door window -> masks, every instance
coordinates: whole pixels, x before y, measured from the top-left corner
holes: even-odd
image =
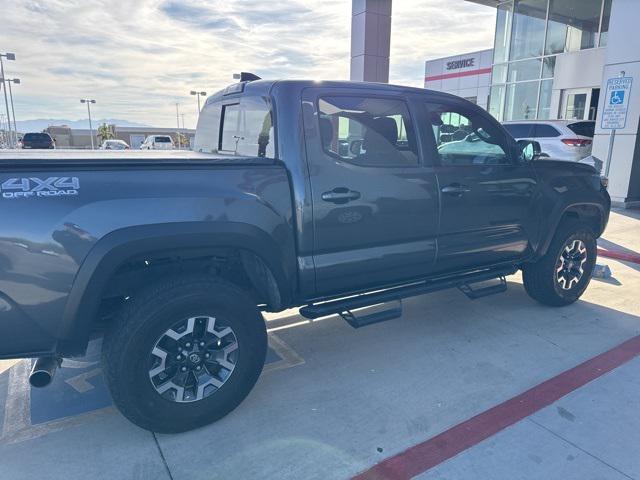
[[[577,94],[571,93],[567,95],[566,110],[565,119],[583,119],[584,117],[586,105],[587,95],[586,93],[579,93]]]
[[[552,138],[557,137],[561,135],[559,131],[554,127],[550,125],[546,124],[536,124],[534,128],[534,132],[533,137],[536,138]]]
[[[510,164],[506,137],[502,130],[480,114],[455,106],[435,103],[431,103],[426,105],[441,166],[487,165]]]
[[[417,144],[406,104],[402,100],[346,96],[324,97],[319,99],[319,117],[322,148],[329,155],[335,158],[358,166],[391,167],[414,166],[418,164]]]
[[[522,124],[504,124],[503,126],[514,138],[518,139],[525,138],[529,138],[533,136],[533,124],[520,123]]]

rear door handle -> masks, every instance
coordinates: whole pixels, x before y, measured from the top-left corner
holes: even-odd
[[[321,196],[322,200],[333,203],[338,204],[344,204],[354,200],[358,200],[361,196],[360,192],[354,191],[349,189],[345,187],[337,187],[330,191],[324,192]]]
[[[442,193],[454,196],[460,196],[472,190],[468,186],[457,183],[454,183],[449,185],[442,188],[441,191]]]

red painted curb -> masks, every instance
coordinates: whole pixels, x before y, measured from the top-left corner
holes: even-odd
[[[424,472],[462,452],[553,403],[569,393],[627,362],[640,354],[640,336],[636,336],[614,348],[552,378],[509,400],[473,417],[426,441],[410,448],[399,454],[387,459],[354,477],[357,480],[400,480],[409,479]]]
[[[630,262],[640,264],[640,255],[618,251],[606,250],[598,248],[597,252],[599,256]]]

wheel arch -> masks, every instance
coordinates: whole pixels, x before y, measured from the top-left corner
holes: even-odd
[[[269,296],[270,309],[277,310],[288,304],[293,294],[294,279],[285,272],[282,252],[272,238],[264,231],[250,224],[231,222],[218,223],[186,222],[147,225],[123,228],[107,234],[96,243],[83,262],[74,280],[65,308],[58,337],[60,341],[58,347],[59,352],[65,355],[75,355],[85,350],[104,293],[119,267],[132,258],[154,252],[226,247],[245,252],[242,256],[242,262],[246,269],[256,269]]]
[[[545,230],[547,231],[536,257],[539,258],[545,255],[561,222],[568,219],[575,219],[590,226],[592,229],[597,239],[602,233],[606,224],[606,213],[603,206],[594,202],[579,202],[557,207],[547,224],[549,228]]]

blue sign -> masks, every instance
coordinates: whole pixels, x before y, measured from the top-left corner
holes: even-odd
[[[613,130],[618,129],[624,129],[626,125],[627,114],[633,79],[630,77],[616,77],[608,79],[605,98],[608,99],[604,106],[601,118],[601,128]]]
[[[610,104],[613,105],[619,105],[624,104],[624,100],[625,92],[624,90],[614,90],[616,91],[611,91]]]

